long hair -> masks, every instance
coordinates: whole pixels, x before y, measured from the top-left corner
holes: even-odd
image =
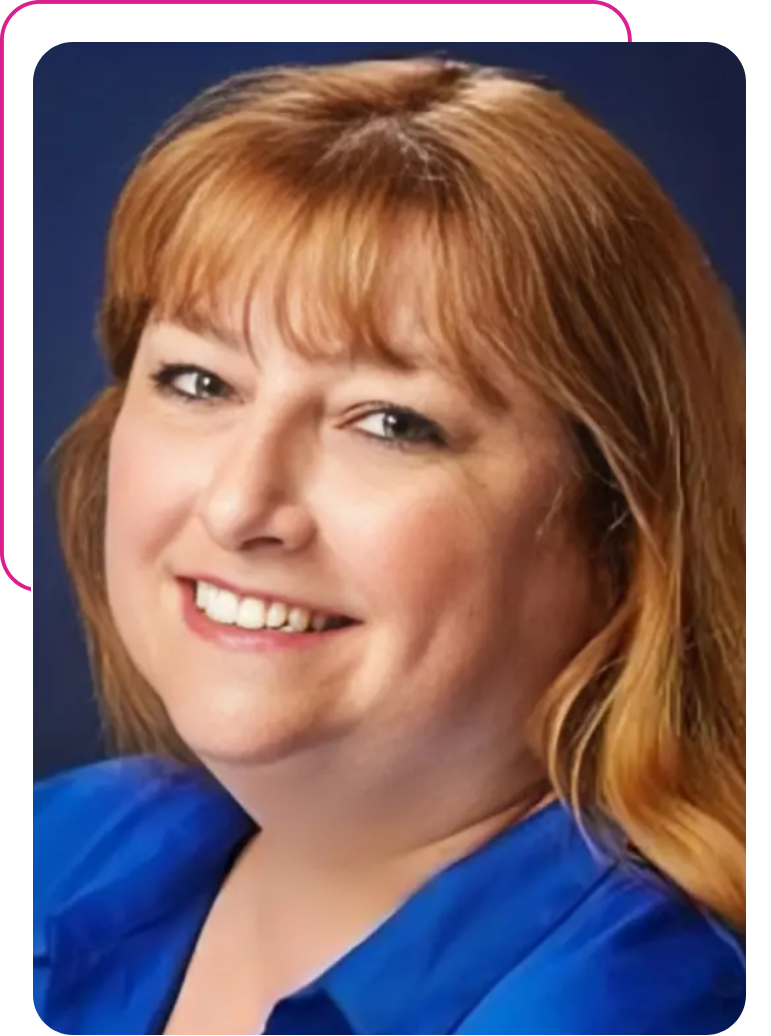
[[[561,414],[582,465],[576,519],[612,590],[606,621],[545,693],[534,721],[534,738],[557,792],[584,820],[608,821],[630,848],[739,930],[744,926],[744,389],[742,334],[729,301],[695,237],[643,165],[611,136],[556,92],[501,70],[427,57],[313,68],[282,68],[236,77],[205,93],[165,127],[141,158],[116,205],[109,240],[100,336],[114,379],[57,446],[59,516],[64,553],[79,599],[99,688],[120,749],[186,754],[156,695],[137,672],[115,632],[105,593],[103,548],[107,449],[142,330],[152,316],[176,319],[196,328],[223,329],[222,287],[241,305],[240,333],[248,340],[255,287],[269,279],[275,318],[287,345],[309,356],[340,347],[405,365],[385,326],[395,263],[410,263],[410,244],[418,235],[431,258],[413,271],[425,295],[425,319],[449,366],[486,406],[505,407],[511,376],[525,380]]]

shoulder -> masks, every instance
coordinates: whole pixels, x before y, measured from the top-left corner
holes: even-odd
[[[124,988],[127,974],[136,974],[138,945],[158,966],[142,974],[137,996],[128,998],[138,1005],[155,984],[167,982],[173,946],[181,953],[202,906],[223,879],[231,852],[254,828],[251,820],[206,771],[155,758],[136,757],[108,761],[59,774],[38,784],[34,790],[34,916],[33,921],[34,999],[39,1015],[58,1032],[114,1032],[116,1011],[129,1010]],[[107,952],[119,954],[113,979],[100,976],[99,968]]]
[[[516,1031],[537,1034],[669,1034],[708,1034],[722,1032],[736,1021],[744,1008],[745,974],[743,947],[739,939],[661,880],[643,872],[616,868],[586,898],[583,903],[492,989],[458,1033],[505,1033]]]
[[[95,846],[112,830],[132,820],[143,823],[152,816],[148,809],[162,810],[179,806],[179,789],[193,789],[197,782],[191,770],[169,761],[151,757],[129,757],[110,760],[64,772],[37,783],[33,791],[33,808],[36,864],[49,864],[59,870],[64,861],[73,854]]]
[[[95,891],[118,887],[144,869],[158,874],[182,863],[182,857],[205,861],[207,856],[218,857],[225,846],[248,830],[250,822],[237,805],[206,772],[156,757],[130,757],[106,761],[59,774],[38,783],[33,791],[35,924],[39,924]],[[177,837],[180,850],[169,854],[169,839]]]
[[[82,854],[103,835],[142,809],[143,804],[164,793],[169,781],[174,779],[174,769],[157,758],[131,757],[109,760],[57,774],[32,784],[32,868],[33,890],[47,884],[52,873],[61,874],[63,866],[77,854]]]
[[[189,769],[171,761],[149,756],[133,756],[111,759],[59,773],[35,783],[33,793],[35,819],[48,820],[62,810],[87,811],[94,805],[129,803],[143,797],[146,793],[164,789],[170,782],[189,775]]]

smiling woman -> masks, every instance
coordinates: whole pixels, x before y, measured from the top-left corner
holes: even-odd
[[[109,242],[101,337],[115,380],[69,431],[57,450],[62,541],[83,612],[101,692],[123,758],[54,778],[39,787],[37,1010],[52,1028],[72,1033],[705,1033],[726,1029],[743,1007],[743,358],[739,327],[697,241],[639,161],[560,96],[498,70],[430,58],[241,75],[202,95],[164,128],[142,157],[117,204]]]

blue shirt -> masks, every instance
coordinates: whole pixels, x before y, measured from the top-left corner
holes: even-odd
[[[593,1034],[713,1034],[736,1021],[744,1004],[744,964],[739,942],[652,872],[599,857],[583,840],[567,810],[554,803],[493,838],[479,850],[435,875],[369,936],[313,982],[276,1005],[265,1027],[268,1034]],[[229,868],[256,827],[224,790],[205,773],[153,758],[113,760],[59,775],[39,785],[35,793],[35,1004],[42,1019],[54,1030],[70,1034],[161,1034],[204,919]]]

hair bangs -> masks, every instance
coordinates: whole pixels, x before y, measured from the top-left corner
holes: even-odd
[[[407,369],[435,365],[488,406],[506,405],[500,377],[512,362],[495,363],[501,335],[489,327],[492,314],[502,315],[490,288],[496,277],[476,228],[481,222],[468,208],[469,194],[456,168],[422,178],[410,177],[408,165],[392,177],[381,177],[377,165],[341,167],[347,175],[322,189],[309,190],[309,184],[258,166],[245,154],[210,164],[198,153],[199,170],[189,170],[183,205],[177,178],[167,170],[158,175],[156,192],[141,187],[144,204],[138,220],[117,220],[111,292],[114,313],[102,314],[107,347],[132,342],[131,354],[120,358],[115,348],[109,356],[115,373],[127,378],[141,328],[148,318],[170,320],[255,350],[262,328],[273,325],[285,346],[307,359],[341,359]],[[123,321],[128,313],[136,326],[135,334],[109,333],[117,302]],[[172,184],[176,195],[165,195]]]

